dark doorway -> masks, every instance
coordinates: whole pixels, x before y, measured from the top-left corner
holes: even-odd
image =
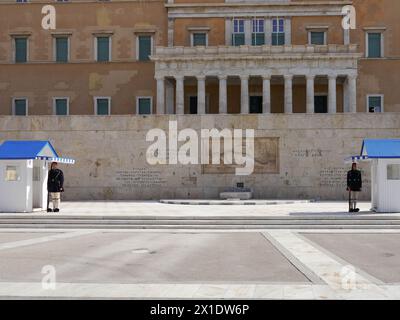
[[[197,96],[190,96],[189,99],[190,114],[197,114]]]
[[[262,113],[262,96],[250,96],[250,113]]]
[[[314,99],[314,103],[315,107],[314,109],[315,113],[327,113],[328,109],[328,107],[327,96],[315,96]]]

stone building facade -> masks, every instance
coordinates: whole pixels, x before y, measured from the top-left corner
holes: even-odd
[[[56,10],[56,29],[44,30],[41,24],[43,6],[50,3],[40,0],[0,0],[0,115],[22,114],[35,115],[67,114],[71,115],[94,114],[165,114],[305,113],[367,112],[372,111],[398,112],[400,105],[400,92],[394,88],[400,68],[400,52],[398,18],[400,3],[395,0],[314,1],[284,0],[165,0],[117,0],[107,1],[73,0],[51,2]],[[343,8],[347,5],[354,5],[356,12],[356,30],[342,29]]]
[[[400,2],[396,0],[116,0],[105,1],[85,0],[44,1],[39,0],[0,0],[0,142],[7,139],[49,139],[61,152],[75,157],[77,161],[73,168],[65,168],[68,177],[66,197],[70,199],[115,199],[216,198],[219,192],[240,182],[253,188],[256,198],[302,198],[345,199],[343,157],[357,153],[362,139],[369,137],[399,137],[400,90],[396,90],[400,72],[400,26],[398,22]],[[151,166],[146,161],[146,133],[152,128],[167,128],[169,121],[177,121],[179,128],[192,128],[198,132],[203,128],[255,129],[255,170],[251,176],[237,177],[229,167],[206,165]],[[49,3],[56,9],[56,29],[42,28],[42,8]],[[353,5],[356,13],[356,29],[342,29],[343,7]],[[362,198],[369,198],[368,167],[364,167],[367,185]]]

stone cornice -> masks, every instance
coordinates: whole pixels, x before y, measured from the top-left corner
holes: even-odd
[[[168,10],[168,18],[174,18],[227,17],[250,17],[261,16],[265,17],[282,16],[316,16],[321,15],[338,16],[342,16],[342,8],[346,5],[352,4],[352,1],[306,1],[302,2],[295,2],[279,3],[275,2],[265,3],[220,3],[178,4],[164,4]]]
[[[178,61],[189,60],[238,59],[250,60],[269,57],[275,59],[302,59],[318,57],[319,58],[330,58],[334,57],[338,59],[360,58],[363,54],[358,52],[358,46],[354,44],[349,45],[327,45],[323,46],[303,45],[279,46],[270,46],[266,45],[262,46],[232,46],[196,47],[156,47],[155,53],[151,59],[155,61]]]

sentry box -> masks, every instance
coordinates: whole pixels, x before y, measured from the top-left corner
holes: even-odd
[[[47,186],[48,164],[54,161],[60,163],[73,164],[75,160],[67,158],[60,158],[49,141],[4,141],[0,146],[0,212],[29,212],[45,210],[47,207]]]
[[[369,161],[371,164],[371,190],[372,210],[381,213],[400,212],[400,139],[364,139],[361,151],[360,156],[353,156],[346,159],[348,162]]]

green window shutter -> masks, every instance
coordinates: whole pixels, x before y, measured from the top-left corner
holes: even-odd
[[[16,38],[15,41],[15,62],[20,63],[28,62],[27,61],[27,38]]]
[[[367,99],[369,99],[369,112],[381,112],[382,110],[382,98],[379,96],[371,96]]]
[[[99,98],[101,99],[97,99],[97,115],[109,115],[109,100],[107,99],[103,99]]]
[[[64,37],[66,38],[56,38],[56,61],[59,62],[67,62],[68,60],[68,38]]]
[[[264,33],[253,33],[252,36],[252,44],[253,46],[260,45],[264,45],[265,43],[265,37]]]
[[[146,61],[150,60],[151,50],[151,36],[139,36],[138,40],[139,44],[139,61]]]
[[[56,115],[68,115],[68,112],[67,99],[56,99],[55,104],[56,111]]]
[[[232,45],[237,46],[244,45],[245,43],[245,34],[243,33],[234,33],[232,37]]]
[[[193,36],[193,46],[206,46],[207,44],[206,37],[206,33],[194,33]]]
[[[15,115],[19,116],[23,116],[27,115],[27,111],[26,109],[27,105],[26,104],[26,100],[24,99],[17,99],[14,101],[15,109]]]
[[[151,114],[151,99],[149,98],[139,98],[139,114]]]
[[[324,45],[325,43],[325,33],[323,32],[311,32],[311,44],[314,45]]]
[[[368,57],[371,58],[380,58],[381,56],[381,33],[368,33]]]
[[[272,33],[272,45],[284,45],[285,43],[285,35],[284,33],[280,33],[276,32],[277,33]]]
[[[102,62],[106,62],[110,60],[110,50],[109,45],[110,41],[109,37],[97,37],[97,61]]]

